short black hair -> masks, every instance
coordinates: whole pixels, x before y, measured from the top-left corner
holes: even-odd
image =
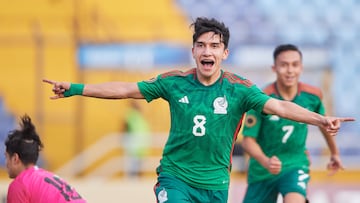
[[[20,128],[9,132],[7,139],[5,141],[6,152],[12,157],[16,152],[24,165],[32,164],[36,164],[39,156],[39,152],[42,150],[43,146],[39,136],[36,131],[35,127],[31,121],[31,119],[28,115],[24,115],[21,119]]]
[[[210,19],[205,17],[199,17],[190,25],[195,28],[194,29],[193,40],[193,45],[201,35],[208,32],[213,32],[218,35],[220,35],[221,42],[223,42],[225,46],[225,50],[228,46],[230,35],[229,29],[225,25],[223,22],[220,22],[213,18]]]
[[[288,51],[296,51],[300,54],[301,60],[302,58],[302,53],[298,47],[292,44],[282,44],[278,46],[274,49],[273,56],[274,62],[278,56],[279,55],[283,52]]]

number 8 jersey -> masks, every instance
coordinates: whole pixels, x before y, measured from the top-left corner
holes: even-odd
[[[240,128],[243,114],[250,109],[254,109],[261,112],[266,101],[270,98],[248,80],[245,79],[232,73],[222,71],[221,76],[215,83],[209,86],[205,86],[198,81],[196,75],[196,69],[194,68],[186,72],[178,71],[174,71],[159,75],[151,80],[139,82],[138,86],[142,94],[148,102],[161,97],[169,103],[171,120],[171,125],[169,134],[157,172],[169,174],[177,177],[191,186],[198,188],[210,190],[219,190],[228,189],[231,167],[231,158],[233,146]]]

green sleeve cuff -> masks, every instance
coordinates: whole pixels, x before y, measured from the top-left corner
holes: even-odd
[[[81,84],[71,83],[70,88],[64,92],[64,97],[68,97],[76,95],[82,95],[83,93],[84,88],[84,84]]]

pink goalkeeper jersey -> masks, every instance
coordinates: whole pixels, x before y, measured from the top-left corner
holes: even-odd
[[[57,176],[43,169],[34,166],[21,172],[11,183],[9,186],[7,198],[7,203],[85,203],[86,201],[77,193],[75,189],[70,186],[63,180]]]

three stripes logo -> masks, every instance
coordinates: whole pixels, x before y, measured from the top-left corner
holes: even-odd
[[[189,101],[187,96],[185,96],[180,99],[179,100],[180,104],[181,103],[189,104]]]

